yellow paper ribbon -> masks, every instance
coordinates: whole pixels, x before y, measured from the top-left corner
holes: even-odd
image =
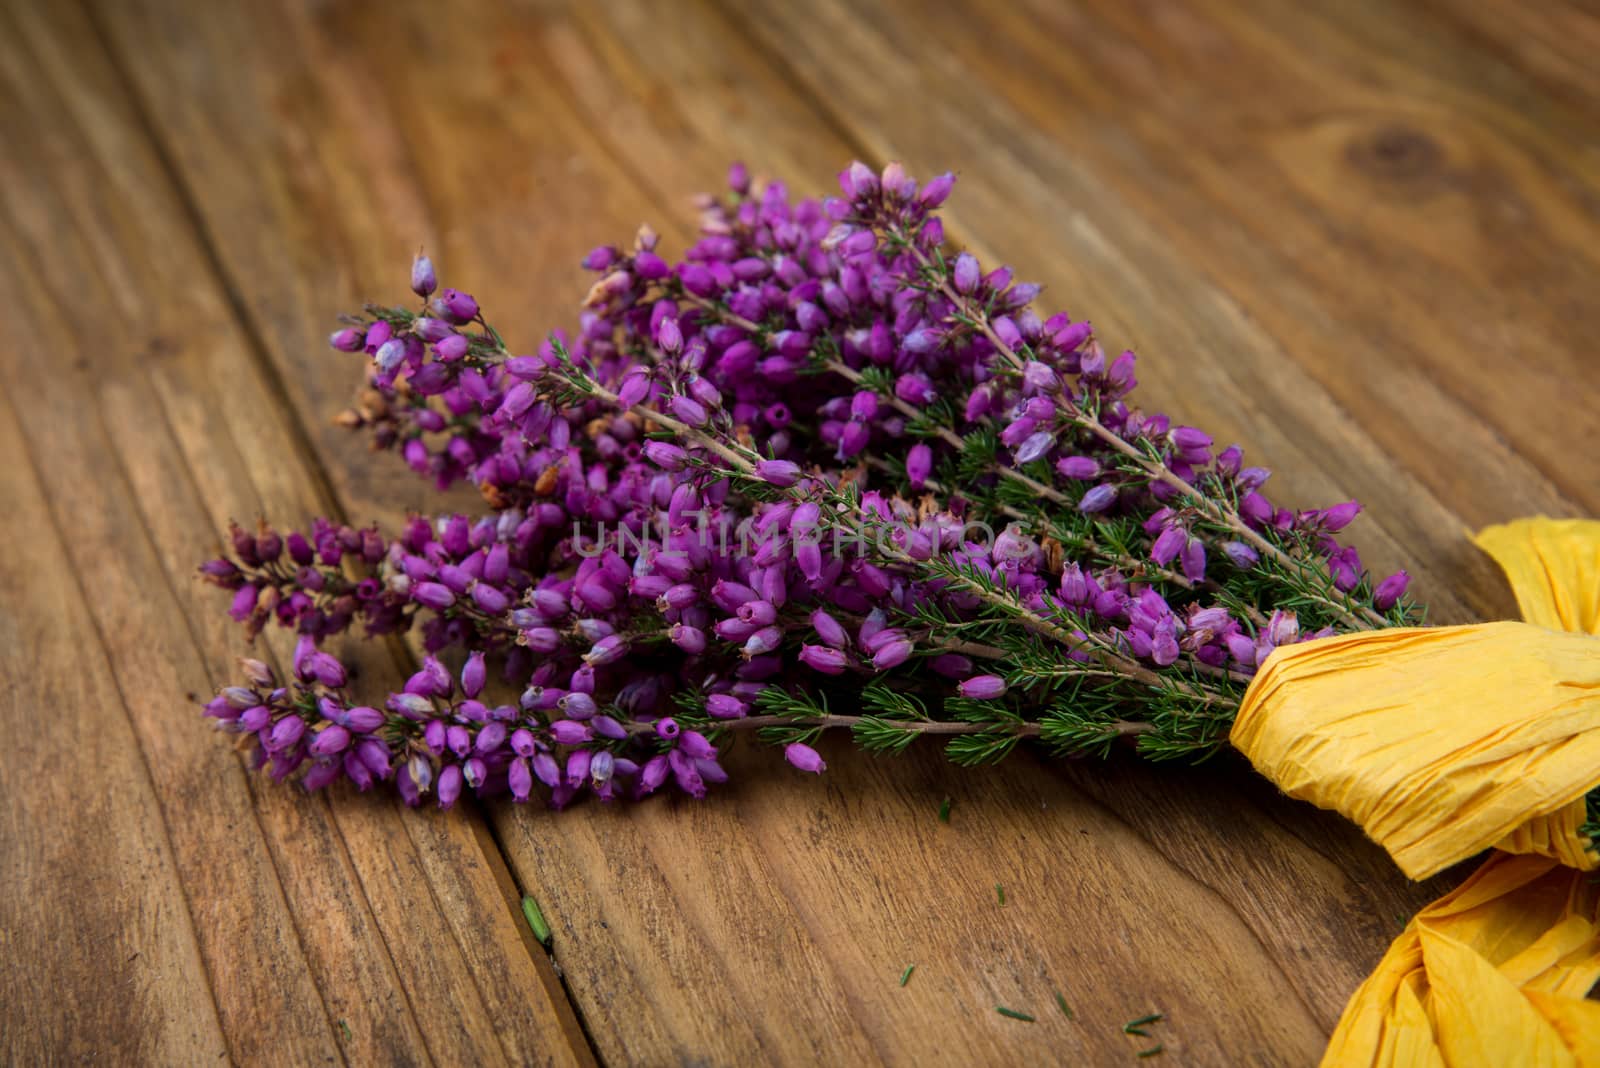
[[[1361,825],[1413,879],[1425,877],[1494,845],[1499,849],[1465,884],[1418,914],[1348,1004],[1328,1049],[1323,1065],[1600,1065],[1600,1003],[1583,1000],[1600,975],[1600,894],[1587,870],[1600,866],[1600,856],[1579,829],[1586,819],[1585,794],[1600,782],[1600,554],[1600,522],[1536,519],[1490,528],[1475,539],[1507,572],[1526,622],[1362,632],[1284,647],[1270,657],[1247,692],[1230,738],[1258,769],[1292,795],[1341,812]]]

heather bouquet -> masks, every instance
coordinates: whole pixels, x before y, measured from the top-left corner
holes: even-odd
[[[1418,879],[1494,846],[1498,851],[1464,886],[1418,915],[1344,1012],[1328,1063],[1375,1065],[1430,1051],[1443,1063],[1509,1063],[1535,1047],[1554,1065],[1600,1028],[1586,993],[1600,974],[1600,898],[1591,882],[1600,737],[1600,523],[1531,519],[1483,531],[1477,542],[1504,566],[1528,621],[1422,628],[1403,572],[1377,579],[1340,535],[1360,511],[1355,501],[1296,511],[1273,500],[1266,470],[1198,428],[1138,407],[1134,354],[1108,352],[1087,320],[1037,308],[1040,289],[949,245],[938,212],[954,183],[854,164],[840,175],[841,196],[799,201],[733,167],[726,195],[701,201],[700,238],[671,263],[649,229],[585,258],[596,278],[573,330],[555,330],[532,350],[511,347],[466,291],[442,288],[426,256],[412,264],[410,305],[369,307],[330,339],[365,369],[365,388],[340,420],[441,488],[469,481],[485,500],[479,513],[416,516],[392,532],[318,520],[305,531],[233,528],[230,550],[201,567],[251,634],[273,624],[299,634],[287,679],[256,659],[204,709],[278,779],[393,787],[408,804],[454,805],[464,792],[564,806],[589,793],[603,803],[672,789],[697,797],[727,778],[720,757],[742,735],[775,746],[801,772],[824,771],[817,738],[844,730],[864,749],[891,753],[930,737],[959,765],[995,761],[1027,743],[1065,758],[1126,747],[1154,759],[1201,759],[1230,744],[1286,791],[1352,817]],[[360,693],[326,640],[354,628],[373,635],[412,632],[424,656],[398,693]]]
[[[1087,320],[1035,310],[1040,288],[948,248],[937,210],[953,186],[948,174],[920,186],[893,164],[879,175],[857,162],[841,175],[842,197],[793,201],[778,182],[759,189],[735,166],[727,196],[702,202],[701,238],[672,264],[646,229],[627,248],[597,247],[584,262],[597,276],[574,332],[555,331],[531,354],[516,355],[468,293],[439,285],[427,257],[412,265],[412,307],[370,307],[331,341],[365,363],[367,387],[343,420],[441,487],[467,479],[486,499],[483,514],[416,517],[400,531],[357,530],[320,520],[303,533],[234,529],[231,552],[201,569],[233,595],[231,615],[253,630],[274,622],[301,635],[288,680],[257,663],[206,707],[207,715],[255,740],[256,760],[313,788],[348,777],[361,789],[388,781],[413,805],[430,794],[447,807],[466,789],[515,798],[640,797],[668,784],[696,796],[725,777],[717,756],[741,732],[782,747],[791,765],[821,771],[813,743],[824,730],[848,729],[865,749],[893,751],[933,734],[958,764],[997,760],[1028,738],[1061,755],[1104,751],[1122,738],[1150,757],[1203,757],[1223,743],[1250,678],[1274,648],[1327,634],[1407,623],[1406,574],[1375,581],[1337,535],[1359,512],[1355,502],[1294,512],[1267,497],[1268,472],[1198,429],[1136,407],[1134,354],[1108,355]],[[415,629],[429,656],[400,693],[357,694],[322,641],[355,625],[373,635]],[[492,670],[512,685],[499,699],[486,696]]]

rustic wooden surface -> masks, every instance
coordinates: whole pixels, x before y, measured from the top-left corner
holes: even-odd
[[[3,701],[0,1053],[10,1063],[98,1058],[160,1063],[1120,1063],[1147,1046],[1120,1025],[1154,1011],[1168,1062],[1302,1064],[1314,1060],[1348,995],[1413,909],[1460,876],[1413,886],[1341,820],[1284,800],[1233,761],[1191,770],[1014,760],[999,769],[956,773],[928,751],[887,763],[833,749],[821,780],[787,774],[764,753],[738,753],[736,783],[701,804],[408,813],[377,797],[311,797],[255,779],[183,699],[217,685],[244,647],[214,592],[191,577],[231,516],[302,523],[321,510],[388,521],[432,501],[425,487],[329,425],[352,380],[321,343],[338,310],[399,293],[419,243],[515,337],[530,339],[573,315],[584,250],[649,222],[681,247],[691,192],[714,186],[732,157],[815,192],[852,156],[962,174],[948,219],[957,238],[1047,284],[1047,302],[1093,316],[1101,335],[1140,350],[1146,397],[1267,459],[1297,501],[1360,497],[1370,509],[1354,538],[1376,568],[1410,567],[1438,622],[1507,616],[1512,601],[1463,529],[1525,513],[1600,514],[1600,305],[1593,288],[1600,251],[1600,20],[1577,5],[1357,0],[1331,8],[1256,0],[1223,4],[671,3],[7,0],[0,11],[0,276],[10,310],[0,353],[0,685]],[[382,644],[355,651],[366,685],[399,678],[411,651]],[[515,902],[534,893],[553,924],[553,961],[527,934]],[[996,1015],[1000,1003],[1038,1016],[1032,1025]]]

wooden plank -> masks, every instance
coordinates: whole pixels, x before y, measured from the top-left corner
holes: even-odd
[[[325,11],[121,11],[103,13],[158,123],[302,417],[319,420],[345,397],[348,370],[317,352],[327,316],[363,295],[392,293],[419,239],[520,338],[565,318],[580,282],[569,265],[591,241],[624,237],[640,219],[705,184],[734,152],[815,186],[849,152],[902,155],[924,169],[961,165],[966,179],[953,216],[963,234],[1022,254],[1021,267],[1092,309],[1103,328],[1150,351],[1147,390],[1262,452],[1305,499],[1356,491],[1379,515],[1362,544],[1379,564],[1416,564],[1445,618],[1510,608],[1490,569],[1461,550],[1458,515],[1482,522],[1493,508],[1573,509],[1551,474],[1484,428],[1411,349],[1359,369],[1423,415],[1416,426],[1330,379],[1350,340],[1324,274],[1294,280],[1294,301],[1267,322],[1260,308],[1278,258],[1214,265],[1207,219],[1144,212],[1179,180],[1141,187],[1117,161],[1115,130],[1102,132],[1094,169],[1029,126],[1038,116],[985,76],[962,84],[963,52],[938,42],[972,32],[940,23],[924,71],[890,53],[908,14],[875,28],[862,12],[828,7],[822,20],[753,19],[772,54],[751,49],[737,22],[705,11],[618,6],[511,12],[469,4],[444,23],[417,6]],[[1022,762],[984,778],[950,772],[928,755],[885,767],[835,752],[829,787],[762,777],[758,758],[743,767],[748,781],[709,805],[495,816],[520,877],[547,903],[578,1002],[607,1057],[807,1060],[823,1046],[847,1055],[950,1060],[1055,1051],[1074,1041],[1089,1055],[1127,1054],[1114,1027],[1144,995],[1175,1007],[1187,1052],[1203,1060],[1226,1048],[1303,1061],[1408,908],[1427,897],[1340,823],[1275,801],[1268,789],[1227,772],[1073,766],[1053,778]],[[359,514],[391,515],[423,493],[318,429],[341,495]],[[1048,973],[1091,988],[1083,1033],[1017,1026],[990,1013],[990,999],[1036,997]],[[993,888],[979,866],[1055,888],[1045,914],[983,913]],[[1158,961],[1130,935],[1173,902],[1191,912]],[[948,790],[979,833],[927,838],[929,814]],[[1008,853],[1020,797],[1055,815]],[[232,128],[263,129],[284,125],[221,159],[204,149]],[[1475,454],[1469,482],[1499,496],[1473,495],[1440,440]],[[780,55],[819,78],[812,97],[794,93]],[[1290,213],[1290,236],[1316,250],[1328,239]],[[249,70],[191,66],[197,54],[230,54]],[[1405,476],[1364,436],[1376,429],[1405,460]],[[892,985],[908,955],[924,962],[904,992]],[[1256,983],[1300,994],[1286,1011]],[[1275,1009],[1265,1032],[1242,1004]],[[816,115],[818,98],[844,102],[835,115]],[[1425,344],[1445,350],[1454,335],[1433,331]]]
[[[1427,888],[1407,885],[1345,825],[1277,802],[1260,784],[1237,784],[1238,769],[1171,773],[1127,766],[1043,770],[1024,760],[982,775],[953,772],[928,753],[887,765],[836,752],[826,783],[799,783],[772,774],[770,755],[739,758],[745,780],[710,804],[495,815],[519,877],[544,900],[573,989],[602,1054],[620,1060],[813,1061],[822,1050],[853,1059],[968,1061],[1075,1050],[1094,1059],[1131,1052],[1117,1025],[1154,1004],[1175,1014],[1173,1047],[1203,1060],[1242,1050],[1294,1061],[1313,1057],[1344,996]],[[231,278],[247,299],[298,411],[314,419],[342,402],[349,371],[313,351],[329,315],[361,294],[394,292],[409,249],[422,237],[451,276],[471,286],[514,337],[563,320],[582,283],[569,265],[592,241],[625,236],[647,213],[716,178],[722,159],[741,153],[795,177],[829,172],[850,147],[728,19],[693,8],[664,21],[643,6],[544,12],[467,5],[443,22],[422,6],[387,5],[380,20],[356,10],[187,11],[177,6],[103,14],[170,147]],[[1113,268],[1116,282],[1086,289],[1129,323],[1148,311],[1152,288],[1206,309],[1202,330],[1166,310],[1151,334],[1179,351],[1198,342],[1254,348],[1258,369],[1278,350],[1207,287],[1172,284],[1194,271],[1148,237],[1133,267],[1102,247],[1090,269],[1016,238],[1037,216],[1005,224],[999,208],[1021,183],[1036,204],[1044,182],[1024,172],[998,184],[965,213],[1048,265],[1047,281],[1077,285]],[[1265,446],[1308,495],[1341,487],[1349,463],[1330,463],[1297,423],[1263,424],[1257,402],[1213,360],[1197,394],[1203,408]],[[392,514],[419,492],[368,473],[368,459],[330,456],[340,493],[363,513]],[[1334,423],[1341,410],[1302,372],[1274,390],[1288,416]],[[1391,496],[1421,498],[1376,541],[1394,561],[1399,538],[1451,514],[1424,493],[1390,487]],[[293,126],[219,159],[200,150],[229,128],[264,129],[274,117]],[[247,76],[186,66],[184,56],[228,55],[248,38]],[[1047,1018],[1053,984],[1072,995],[1080,1023]],[[995,1015],[1000,1001],[1047,1011],[1033,1028]],[[958,823],[944,829],[931,815],[945,792],[957,796]],[[1356,441],[1360,473],[1378,483],[1382,455]],[[993,908],[993,882],[1010,882],[1015,912]],[[1156,396],[1194,388],[1171,373],[1155,382]],[[405,65],[381,60],[424,38]],[[894,981],[915,957],[919,971],[904,991]],[[976,131],[955,146],[976,157]],[[318,451],[345,444],[319,433]]]
[[[226,745],[205,734],[181,698],[230,676],[242,640],[216,613],[216,598],[192,578],[193,563],[213,548],[227,515],[247,517],[265,507],[292,519],[325,509],[291,421],[285,421],[176,198],[89,26],[69,7],[17,13],[1,54],[8,93],[22,100],[6,139],[4,276],[12,292],[27,292],[34,352],[7,351],[9,379],[31,399],[21,417],[51,485],[97,487],[97,507],[87,511],[72,494],[52,499],[76,569],[97,595],[93,603],[153,775],[163,811],[145,836],[171,834],[230,1053],[240,1061],[382,1060],[386,1062],[589,1063],[590,1055],[546,957],[527,938],[502,859],[467,814],[418,825],[390,806],[343,798],[335,807],[247,777]],[[379,686],[400,679],[390,652],[380,645],[356,660]],[[115,1035],[86,1035],[91,1048],[109,1049]],[[38,359],[38,351],[77,354],[55,363]]]
[[[0,1057],[17,1064],[86,1060],[114,1049],[130,1063],[214,1063],[227,1049],[170,841],[161,832],[161,806],[126,710],[127,683],[109,662],[85,603],[85,590],[64,553],[8,398],[0,403],[0,446],[9,461],[0,467],[0,536],[8,547],[0,556],[0,719],[8,740],[7,758],[0,762],[0,851],[7,860],[0,888],[0,951],[8,963],[0,973]]]

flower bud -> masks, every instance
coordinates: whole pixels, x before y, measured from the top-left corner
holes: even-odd
[[[1178,555],[1188,540],[1187,532],[1181,527],[1175,525],[1166,527],[1155,540],[1151,548],[1151,557],[1154,562],[1164,567],[1172,562]]]
[[[697,655],[704,652],[707,642],[705,632],[701,629],[680,623],[673,625],[669,632],[669,638],[678,648],[691,655]]]
[[[787,460],[762,460],[755,465],[755,473],[758,478],[781,488],[791,487],[800,481],[802,472],[798,464]]]
[[[1007,692],[1006,680],[996,675],[979,675],[965,680],[959,684],[958,689],[962,697],[977,700],[990,700],[999,698]]]
[[[1409,585],[1409,576],[1406,571],[1400,570],[1381,581],[1373,593],[1373,604],[1380,611],[1387,611],[1393,607],[1405,593]]]
[[[561,782],[560,767],[552,754],[542,751],[535,754],[531,759],[531,768],[536,778],[548,787],[555,787]]]
[[[932,472],[933,460],[931,447],[925,443],[917,443],[907,452],[906,467],[907,477],[912,489],[920,490],[924,487]]]
[[[727,694],[714,694],[707,698],[706,710],[708,715],[717,719],[735,719],[745,717],[748,713],[748,705],[737,698]]]
[[[562,745],[579,745],[589,740],[591,736],[590,728],[582,722],[571,720],[562,719],[552,722],[549,728],[550,733],[555,742]]]
[[[276,752],[290,748],[300,741],[306,730],[306,724],[299,716],[290,714],[279,720],[273,727],[264,748],[271,752]]]
[[[330,335],[329,342],[331,346],[337,350],[347,352],[357,352],[364,348],[366,341],[366,336],[364,331],[352,328],[346,328],[338,331]]]
[[[399,338],[393,338],[381,345],[374,357],[374,363],[381,374],[392,375],[400,366],[407,354],[405,342]]]
[[[835,648],[842,648],[848,644],[848,636],[843,626],[823,609],[817,609],[810,615],[810,623],[824,643]]]
[[[1109,508],[1116,500],[1118,491],[1114,486],[1107,484],[1100,484],[1090,489],[1079,501],[1078,510],[1086,514],[1092,514],[1102,512]]]
[[[942,205],[949,195],[955,182],[955,177],[950,171],[936,177],[925,184],[919,196],[921,204],[932,211]]]
[[[387,707],[403,716],[416,720],[429,718],[435,711],[432,701],[422,695],[407,693],[390,694],[386,702]]]
[[[1259,561],[1259,555],[1256,550],[1247,544],[1239,541],[1227,541],[1222,544],[1221,548],[1230,561],[1235,566],[1243,570],[1247,570],[1254,567]]]
[[[1084,481],[1095,479],[1099,476],[1101,469],[1099,462],[1089,457],[1079,456],[1069,456],[1058,460],[1055,466],[1058,473],[1064,478],[1073,480]]]
[[[1046,455],[1055,444],[1055,434],[1049,430],[1039,430],[1027,437],[1018,447],[1015,454],[1015,459],[1018,464],[1027,464],[1040,459]]]
[[[458,324],[464,324],[477,317],[479,310],[477,302],[469,295],[456,289],[446,288],[434,302],[434,308],[445,320]]]
[[[463,784],[463,773],[460,767],[454,764],[445,766],[441,771],[438,778],[437,791],[438,804],[441,809],[448,809],[458,800]]]
[[[597,711],[598,707],[593,697],[586,693],[578,692],[570,692],[558,701],[558,707],[568,718],[582,720],[591,718]]]
[[[332,756],[343,752],[351,742],[350,730],[337,724],[330,724],[318,733],[310,744],[309,748],[312,754],[318,756]]]
[[[524,757],[518,757],[512,761],[508,769],[508,785],[514,800],[520,802],[526,801],[531,794],[533,779],[528,760]]]
[[[924,375],[914,372],[900,376],[896,381],[894,389],[895,394],[901,401],[914,406],[924,406],[932,403],[938,398],[938,391],[931,381]]]
[[[628,652],[627,640],[618,635],[610,635],[595,643],[583,658],[590,665],[599,666],[615,662]]]
[[[351,731],[362,734],[370,733],[379,729],[384,725],[385,718],[382,712],[374,708],[363,706],[357,706],[347,710],[345,714],[345,724]]]
[[[239,663],[242,671],[248,681],[253,685],[268,689],[274,688],[277,682],[275,674],[269,666],[260,660],[249,658],[240,658]]]
[[[437,279],[434,266],[430,258],[420,253],[415,258],[412,266],[410,283],[413,290],[416,294],[424,298],[430,296],[437,287]]]
[[[678,354],[682,349],[684,340],[678,322],[675,318],[668,317],[662,320],[656,330],[656,338],[657,344],[663,352],[670,356]]]
[[[412,587],[411,598],[424,606],[441,612],[455,604],[455,594],[446,586],[437,582],[420,582]]]
[[[474,751],[481,755],[490,755],[503,747],[507,739],[507,730],[505,724],[497,720],[492,720],[481,727],[474,741]]]
[[[671,769],[668,758],[664,755],[656,755],[648,760],[640,770],[636,791],[636,796],[642,797],[652,793],[662,785]]]
[[[812,773],[820,773],[826,769],[826,764],[818,753],[809,746],[798,742],[788,744],[785,749],[785,759],[793,766],[802,771]]]
[[[797,658],[800,662],[822,673],[832,675],[842,674],[848,665],[848,657],[843,651],[832,647],[809,644],[803,644]]]
[[[680,447],[664,441],[651,441],[644,446],[645,456],[653,463],[664,470],[674,472],[682,470],[687,460],[688,454]]]
[[[872,658],[873,667],[880,671],[888,670],[905,662],[915,649],[911,639],[900,637],[892,640],[878,648]]]
[[[682,422],[692,427],[700,427],[705,425],[709,419],[709,415],[705,408],[698,400],[686,395],[674,395],[670,400],[668,405],[673,416]]]
[[[1353,521],[1361,510],[1361,506],[1357,501],[1351,500],[1333,506],[1321,512],[1321,524],[1324,529],[1330,532],[1337,532],[1343,529]]]
[[[977,288],[981,275],[981,268],[975,257],[966,251],[957,256],[952,273],[952,281],[958,293],[969,296]]]

